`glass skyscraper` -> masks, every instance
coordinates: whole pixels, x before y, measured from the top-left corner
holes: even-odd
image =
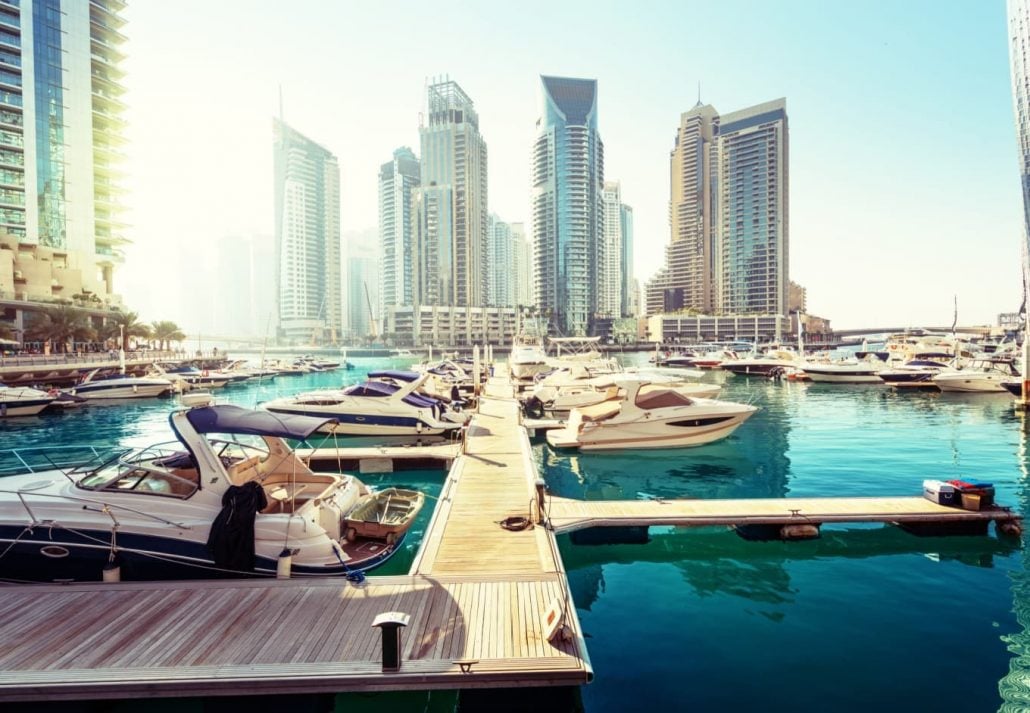
[[[76,253],[97,265],[107,293],[113,290],[113,267],[122,261],[121,247],[127,242],[123,234],[122,206],[123,118],[124,35],[119,31],[126,21],[119,14],[126,5],[120,0],[0,0],[0,230],[28,243]]]
[[[542,104],[532,156],[532,213],[535,250],[535,288],[538,305],[559,332],[571,336],[587,335],[598,312],[604,268],[604,217],[602,194],[604,179],[603,144],[598,133],[596,80],[542,76]]]
[[[417,235],[415,301],[422,305],[465,306],[484,306],[488,300],[488,282],[487,147],[479,131],[478,115],[470,98],[455,81],[443,80],[432,83],[427,89],[427,123],[420,128],[421,158],[421,187],[416,198]]]
[[[1023,198],[1024,220],[1024,238],[1030,241],[1030,2],[1026,0],[1009,0],[1008,9],[1014,112],[1019,152],[1019,164]]]
[[[341,308],[339,170],[337,159],[331,152],[293,129],[278,119],[273,121],[274,151],[275,248],[277,264],[278,336],[285,341],[305,344],[315,342],[336,342],[342,331]]]
[[[384,306],[413,305],[414,271],[416,267],[414,252],[416,223],[413,213],[415,206],[414,195],[420,185],[420,163],[411,148],[403,147],[394,151],[393,160],[382,165],[379,174],[379,235],[381,262],[380,287],[379,293]]]

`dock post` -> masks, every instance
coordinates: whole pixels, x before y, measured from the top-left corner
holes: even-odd
[[[410,615],[402,612],[386,612],[380,614],[373,620],[372,627],[377,627],[381,629],[382,637],[382,672],[398,672],[401,667],[401,629],[407,626],[410,620]]]
[[[544,524],[545,486],[545,481],[541,478],[537,478],[535,482],[537,512],[537,516],[535,519],[536,524]]]

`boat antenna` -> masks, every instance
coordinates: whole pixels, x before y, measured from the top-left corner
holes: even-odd
[[[954,337],[956,332],[957,318],[957,293],[954,297],[954,305],[953,322],[951,330]]]

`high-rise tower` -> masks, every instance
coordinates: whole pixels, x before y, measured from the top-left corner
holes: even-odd
[[[416,224],[413,213],[415,207],[414,194],[420,185],[420,167],[418,159],[410,148],[403,147],[394,151],[393,160],[382,165],[379,175],[379,235],[381,262],[380,285],[379,295],[384,306],[412,305],[413,301],[414,272],[416,265],[414,253]]]
[[[535,289],[539,307],[552,316],[552,322],[559,331],[574,336],[587,335],[593,317],[598,313],[600,286],[604,272],[604,217],[602,199],[604,179],[603,144],[598,133],[596,80],[542,76],[542,105],[533,152],[531,177],[532,185],[533,232],[535,249]]]
[[[83,261],[95,263],[102,275],[103,289],[113,291],[113,266],[122,262],[121,246],[127,242],[123,235],[122,208],[123,117],[124,37],[119,30],[126,22],[120,15],[126,4],[120,0],[93,0],[87,3],[70,0],[23,0],[0,2],[0,229],[24,242],[76,253]]]
[[[278,335],[287,341],[309,343],[313,341],[334,342],[342,335],[339,182],[339,169],[336,156],[276,118],[273,123],[274,149],[275,248],[277,263]]]
[[[1024,220],[1024,237],[1030,241],[1030,2],[1026,0],[1008,0],[1008,11],[1014,111],[1019,152],[1019,164],[1023,198]]]
[[[487,147],[479,131],[478,117],[472,101],[456,82],[444,79],[428,86],[426,123],[420,128],[421,146],[421,186],[416,197],[417,243],[414,294],[416,303],[426,305],[483,306],[488,300],[487,173]]]
[[[716,307],[724,314],[787,314],[789,277],[789,176],[788,125],[784,99],[779,99],[722,116],[719,129],[719,247],[716,254],[716,272],[719,281]]]

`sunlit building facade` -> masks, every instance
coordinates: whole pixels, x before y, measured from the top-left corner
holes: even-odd
[[[487,146],[479,130],[478,115],[470,98],[455,81],[441,80],[428,85],[426,122],[420,129],[421,169],[421,186],[416,197],[416,265],[414,291],[414,303],[425,305],[477,306],[485,305],[489,298]]]
[[[416,204],[413,198],[420,185],[420,167],[418,159],[410,148],[404,147],[395,150],[391,161],[382,165],[379,174],[379,237],[381,261],[381,272],[378,281],[380,285],[380,295],[384,305],[397,305],[412,304],[413,296],[415,261],[415,234],[416,222],[412,213]]]
[[[532,156],[531,188],[535,271],[534,277],[536,298],[543,313],[550,315],[553,327],[561,334],[580,337],[589,333],[592,320],[598,315],[604,274],[604,215],[602,193],[604,182],[604,152],[598,129],[597,80],[542,76],[542,104]]]
[[[277,263],[278,337],[289,343],[334,343],[339,340],[342,330],[339,183],[339,165],[332,153],[276,118],[273,123],[274,139],[274,175],[275,249]]]
[[[1030,2],[1026,0],[1008,0],[1008,13],[1014,111],[1019,153],[1019,164],[1023,199],[1024,221],[1024,238],[1030,241]]]
[[[109,297],[113,289],[113,268],[123,260],[121,248],[125,244],[123,214],[124,85],[123,18],[124,1],[25,0],[0,2],[0,230],[23,242],[78,255],[80,264],[92,266],[84,271],[83,289]]]

